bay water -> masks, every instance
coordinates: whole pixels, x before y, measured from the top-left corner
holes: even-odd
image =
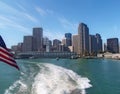
[[[22,59],[16,60],[20,68],[20,71],[16,70],[15,68],[8,65],[2,62],[0,62],[0,94],[120,94],[120,61],[118,60],[104,59],[58,59],[60,60],[52,59],[47,59],[43,58],[45,59]]]

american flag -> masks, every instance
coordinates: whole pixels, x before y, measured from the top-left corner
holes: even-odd
[[[4,62],[18,69],[19,71],[19,68],[16,62],[13,57],[13,56],[9,51],[4,42],[1,36],[0,37],[0,61]]]

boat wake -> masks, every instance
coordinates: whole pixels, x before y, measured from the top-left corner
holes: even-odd
[[[51,64],[46,63],[40,64],[42,63],[37,64],[29,63],[22,67],[23,72],[21,72],[21,75],[19,80],[18,80],[12,85],[7,89],[6,90],[4,94],[86,94],[85,90],[86,88],[90,88],[92,86],[89,84],[90,80],[88,78],[82,77],[77,74],[71,70],[66,69],[62,67]]]

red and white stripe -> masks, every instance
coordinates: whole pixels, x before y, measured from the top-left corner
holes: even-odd
[[[10,53],[8,53],[10,52],[5,49],[1,47],[0,48],[0,61],[2,61],[10,65],[16,67],[19,71],[19,67],[17,65],[15,60],[14,59],[12,54]]]

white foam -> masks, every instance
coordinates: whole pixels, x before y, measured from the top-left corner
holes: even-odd
[[[5,90],[5,93],[3,94],[21,94],[21,92],[23,92],[27,90],[27,85],[23,83],[19,80],[17,81],[13,84],[13,85],[8,88],[10,89]],[[17,93],[13,93],[14,90],[15,92],[15,89],[20,85],[19,89],[18,89]]]
[[[13,85],[12,85],[7,89],[6,89],[4,94],[21,94],[23,91],[23,94],[25,94],[25,92],[26,92],[28,88],[26,84],[23,82],[22,83],[23,78],[21,76],[20,79],[14,82]],[[22,73],[21,71],[21,75],[24,75],[23,71]]]
[[[37,68],[40,68],[37,71],[32,69],[30,69],[35,67],[30,66],[32,67],[30,68],[29,66],[29,70],[33,70],[29,73],[29,71],[21,72],[21,75],[19,80],[17,81],[11,86],[6,90],[4,94],[86,94],[85,90],[86,88],[90,88],[92,86],[89,84],[90,80],[88,78],[82,77],[77,74],[71,70],[66,69],[62,67],[51,64],[46,63],[44,64],[36,64]],[[35,74],[36,71],[36,76]]]
[[[90,83],[89,85],[90,80],[87,78],[85,78],[81,77],[71,70],[70,70],[60,67],[50,64],[45,64],[44,67],[42,65],[42,70],[40,72],[35,78],[34,80],[36,81],[33,83],[32,90],[32,94],[71,94],[71,92],[77,89],[79,89],[80,93],[78,94],[85,94],[85,89],[91,87]],[[41,67],[41,65],[38,66]]]

